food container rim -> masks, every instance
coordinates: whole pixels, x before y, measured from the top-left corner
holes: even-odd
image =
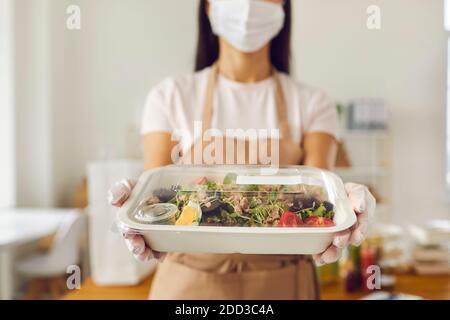
[[[184,172],[189,171],[189,169],[199,169],[220,170],[224,172],[229,172],[235,170],[248,170],[248,171],[257,169],[262,170],[269,170],[267,171],[262,171],[262,173],[267,172],[270,170],[276,170],[280,172],[291,170],[298,170],[300,175],[301,171],[307,171],[316,173],[319,176],[327,176],[336,182],[342,182],[342,179],[335,173],[329,170],[308,166],[301,165],[291,166],[281,166],[274,168],[258,165],[177,165],[173,164],[162,167],[150,169],[145,171],[141,177],[138,182],[145,183],[147,182],[142,180],[148,180],[148,177],[155,173],[159,171],[171,171],[180,170]],[[272,173],[268,175],[260,175],[263,176],[284,176],[277,173],[273,173],[273,171],[269,171]],[[288,191],[277,191],[280,193],[291,193]],[[321,177],[316,177],[312,180],[320,180]],[[241,191],[244,192],[252,192],[250,191]],[[269,181],[267,184],[271,184]]]
[[[185,232],[201,232],[206,233],[213,232],[243,234],[253,233],[272,234],[294,234],[298,233],[307,234],[326,234],[339,232],[347,229],[356,223],[356,215],[349,206],[344,206],[346,213],[344,221],[335,226],[329,227],[299,227],[287,228],[265,227],[251,227],[207,226],[185,226],[163,225],[151,225],[139,224],[134,222],[128,218],[128,214],[138,200],[140,193],[133,193],[125,204],[117,213],[118,222],[123,226],[133,230],[144,231],[162,231]],[[193,167],[198,168],[221,169],[232,168],[240,170],[260,168],[262,166],[232,166],[196,165],[190,166],[169,165],[169,166],[146,170],[139,180],[135,188],[139,191],[146,184],[149,176],[159,171],[170,170],[177,168],[188,170]],[[319,173],[327,175],[342,183],[341,177],[330,171],[306,166],[286,166],[279,169],[293,169],[317,171]]]
[[[349,214],[344,222],[338,225],[331,227],[294,227],[290,228],[268,227],[239,227],[217,226],[186,226],[164,225],[144,225],[135,223],[128,219],[127,215],[120,214],[119,210],[118,216],[120,225],[129,229],[143,232],[148,231],[162,231],[208,233],[213,232],[243,234],[256,233],[261,234],[290,234],[303,233],[301,234],[309,233],[307,234],[336,233],[345,230],[353,226],[356,221],[356,214]]]

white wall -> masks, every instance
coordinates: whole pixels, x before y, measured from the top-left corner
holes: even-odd
[[[105,157],[118,158],[139,154],[138,122],[145,98],[151,87],[166,76],[191,72],[194,57],[196,0],[127,0],[77,0],[39,1],[16,0],[17,51],[16,66],[18,75],[16,82],[18,137],[18,206],[65,206],[70,204],[74,190],[85,174],[85,165],[87,161]],[[82,15],[82,28],[78,31],[71,31],[66,28],[66,7],[72,4],[80,5]]]
[[[1,148],[0,159],[0,181],[3,181],[0,185],[0,207],[13,207],[16,203],[15,157],[15,132],[14,109],[14,86],[13,58],[14,54],[13,29],[13,21],[12,17],[14,8],[12,4],[12,0],[0,0],[0,96],[0,144]]]
[[[52,5],[53,45],[53,92],[52,96],[55,174],[55,182],[57,197],[62,204],[67,203],[71,192],[83,176],[86,161],[104,157],[116,157],[121,158],[136,154],[135,150],[141,146],[137,130],[142,107],[146,96],[151,87],[166,76],[189,72],[192,67],[196,25],[193,18],[196,11],[195,0],[127,0],[98,0],[70,1],[64,0]],[[82,15],[81,31],[70,31],[65,28],[66,10],[67,4],[80,4]],[[136,146],[130,146],[134,141]]]
[[[443,1],[439,0],[302,0],[297,3],[294,47],[296,63],[296,76],[324,88],[336,99],[344,101],[357,97],[384,97],[390,105],[390,117],[393,140],[392,150],[393,154],[393,215],[395,221],[423,221],[423,217],[450,217],[449,195],[445,187],[445,136],[446,48],[448,34],[444,33],[443,10]],[[382,11],[382,30],[372,32],[366,28],[366,9],[371,4],[379,5]]]
[[[53,160],[51,156],[52,146],[51,132],[52,122],[49,96],[50,88],[50,76],[49,71],[51,66],[49,46],[50,42],[50,33],[49,16],[50,0],[31,1],[25,0],[14,0],[15,56],[15,85],[16,127],[17,205],[25,206],[47,207],[55,204],[53,189]]]
[[[396,221],[411,220],[422,221],[423,216],[446,216],[450,212],[445,189],[444,117],[445,113],[446,35],[443,30],[442,0],[295,0],[294,44],[295,74],[299,79],[324,88],[335,98],[342,101],[361,96],[385,97],[391,108],[391,122],[394,139],[393,153],[394,213]],[[169,75],[181,74],[192,70],[196,33],[196,0],[72,0],[52,1],[50,15],[51,88],[49,95],[51,110],[51,126],[50,174],[56,204],[68,204],[70,194],[83,175],[86,161],[106,154],[116,158],[135,152],[127,148],[130,125],[136,123],[147,92],[156,82]],[[65,27],[65,10],[68,4],[80,4],[82,12],[82,30],[69,32]],[[382,10],[382,31],[370,31],[366,29],[366,9],[369,4],[379,4]]]

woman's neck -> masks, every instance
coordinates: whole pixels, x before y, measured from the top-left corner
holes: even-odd
[[[252,83],[264,80],[271,76],[272,68],[270,60],[270,45],[268,45],[256,52],[252,53],[244,53],[237,50],[221,39],[220,42],[220,50],[218,62],[219,72],[224,76],[229,79],[237,82]]]

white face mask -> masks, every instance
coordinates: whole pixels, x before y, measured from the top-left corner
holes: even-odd
[[[210,0],[211,7],[210,20],[212,26],[213,32],[217,35],[222,37],[234,47],[239,50],[246,53],[258,51],[271,41],[281,30],[284,24],[285,14],[281,4],[260,0]]]

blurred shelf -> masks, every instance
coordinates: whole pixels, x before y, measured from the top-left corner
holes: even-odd
[[[340,123],[341,141],[343,142],[349,161],[353,166],[346,168],[344,167],[336,168],[335,173],[341,177],[344,182],[354,182],[363,184],[368,186],[378,200],[377,209],[377,220],[384,222],[390,222],[392,215],[392,153],[393,135],[390,128],[373,130],[353,129],[347,128],[345,122]]]

